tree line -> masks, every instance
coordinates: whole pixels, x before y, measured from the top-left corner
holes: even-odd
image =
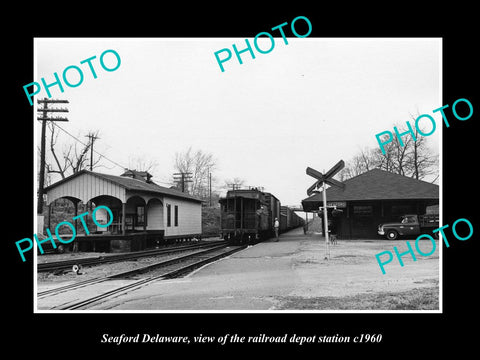
[[[346,162],[344,169],[337,175],[343,181],[373,169],[376,168],[406,176],[419,180],[423,180],[428,177],[435,177],[429,182],[434,182],[438,179],[439,173],[439,155],[430,148],[428,138],[420,135],[417,129],[414,127],[415,142],[410,134],[402,137],[402,144],[395,135],[393,142],[384,145],[385,153],[384,155],[379,147],[372,148],[366,147],[361,148],[356,155]],[[401,134],[404,130],[399,125],[395,125]],[[384,135],[382,141],[386,140]]]
[[[343,181],[376,168],[421,180],[434,175],[433,183],[438,179],[439,169],[439,155],[430,149],[427,137],[421,136],[415,127],[414,132],[417,141],[413,140],[412,136],[408,135],[402,137],[403,146],[396,136],[392,142],[384,145],[385,153],[384,155],[378,146],[374,148],[363,147],[351,159],[346,161],[345,167],[338,175],[339,180]],[[176,152],[173,161],[174,172],[189,175],[173,178],[167,183],[161,185],[168,185],[200,198],[211,205],[217,203],[221,190],[241,188],[245,185],[245,180],[237,177],[224,180],[222,184],[214,174],[217,169],[217,161],[213,155],[199,149],[195,150],[190,147],[184,151]],[[85,136],[91,140],[87,142],[77,142],[64,146],[62,150],[57,149],[58,132],[53,124],[50,127],[50,151],[53,157],[46,162],[47,182],[52,183],[51,174],[58,174],[63,179],[68,176],[87,168],[96,169],[107,166],[101,164],[102,156],[97,156],[93,159],[92,147],[95,139],[99,139],[97,131],[88,131]],[[129,162],[129,170],[153,172],[157,165],[155,161],[137,158]]]
[[[218,179],[213,175],[217,167],[217,161],[212,154],[199,150],[193,150],[191,147],[181,152],[176,152],[173,161],[173,173],[188,174],[183,177],[174,177],[169,181],[160,183],[161,185],[182,190],[189,194],[196,196],[211,204],[216,204],[220,195],[219,190],[229,187],[232,183],[238,186],[243,186],[244,180],[237,178],[226,180],[223,186],[218,184]],[[46,185],[53,184],[55,176],[62,179],[86,169],[97,170],[102,167],[107,168],[102,161],[104,157],[97,152],[94,157],[93,147],[95,140],[99,139],[99,131],[88,131],[83,137],[81,133],[74,137],[77,141],[68,143],[62,147],[58,146],[59,131],[54,124],[48,124],[49,130],[48,146],[50,155],[44,164],[46,171]],[[128,168],[123,169],[151,172],[155,171],[157,164],[155,160],[148,160],[141,157],[129,159]],[[89,141],[82,141],[87,137]],[[183,185],[180,179],[184,180]]]

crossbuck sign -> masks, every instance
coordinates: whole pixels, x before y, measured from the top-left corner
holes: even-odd
[[[313,177],[318,180],[311,186],[307,190],[307,195],[310,196],[314,193],[319,191],[316,189],[323,185],[323,192],[322,190],[323,200],[324,231],[325,237],[325,259],[328,259],[329,249],[328,219],[327,209],[326,188],[326,184],[333,186],[336,186],[342,189],[346,186],[332,177],[345,167],[344,160],[340,160],[339,162],[324,174],[312,168],[307,167],[306,174]]]

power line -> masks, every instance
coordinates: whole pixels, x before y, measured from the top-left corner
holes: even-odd
[[[122,165],[110,159],[104,155],[97,151],[92,149],[93,153],[94,152],[102,158],[106,159],[107,160],[117,166],[123,169],[128,169],[128,167]],[[85,146],[89,146],[88,145],[67,131],[57,124],[55,123],[51,123],[53,124],[70,136],[74,139],[81,144]],[[171,186],[171,183],[160,181],[155,181],[155,183],[160,183],[166,185]]]
[[[109,161],[119,167],[123,169],[127,169],[128,168],[110,159],[104,155],[99,152],[95,150],[92,151],[94,152],[101,157]],[[57,124],[53,123],[56,126],[67,134],[73,138],[81,144],[85,146],[90,146],[83,142],[75,136],[70,133]]]

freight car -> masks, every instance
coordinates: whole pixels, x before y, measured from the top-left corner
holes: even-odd
[[[293,210],[286,206],[281,206],[280,211],[280,232],[284,232],[304,225],[304,219],[298,216]]]
[[[228,191],[225,197],[219,200],[221,208],[220,215],[221,233],[221,237],[235,243],[255,243],[269,238],[274,236],[274,227],[275,218],[279,219],[281,233],[294,227],[302,225],[302,219],[292,211],[286,207],[282,207],[280,201],[272,194],[254,188],[247,190],[245,189]],[[282,216],[282,208],[284,216]]]

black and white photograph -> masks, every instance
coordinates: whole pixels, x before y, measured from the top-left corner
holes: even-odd
[[[441,102],[441,38],[371,38],[313,39],[292,36],[286,40],[265,36],[252,44],[241,38],[201,39],[55,39],[35,39],[37,78],[42,77],[42,92],[50,91],[51,97],[37,95],[37,144],[41,144],[37,164],[43,186],[38,209],[37,233],[43,248],[36,252],[37,310],[156,311],[439,311],[441,282],[438,239],[431,237],[414,243],[417,235],[439,228],[441,126],[436,132],[435,122],[442,123],[441,114],[432,112]],[[220,68],[213,53],[231,46],[243,64],[233,57]],[[419,249],[406,254],[408,240]],[[53,73],[62,74],[58,83],[52,85]],[[376,140],[375,135],[387,130],[391,133]],[[258,50],[274,47],[267,55]]]
[[[198,350],[198,354],[245,348],[288,349],[323,356],[344,348],[368,351],[395,349],[421,337],[423,345],[437,340],[454,345],[473,337],[462,325],[473,305],[477,224],[475,203],[475,129],[479,101],[473,89],[471,27],[467,21],[454,31],[439,22],[429,27],[418,18],[364,16],[351,22],[339,17],[337,27],[330,26],[333,13],[304,10],[275,11],[267,15],[194,17],[170,16],[136,26],[108,17],[83,31],[39,27],[18,37],[18,60],[11,72],[19,114],[10,123],[17,127],[9,135],[21,137],[3,169],[9,195],[6,222],[13,308],[19,318],[15,334],[26,329],[52,335],[62,353],[78,347],[78,353],[135,351]]]

